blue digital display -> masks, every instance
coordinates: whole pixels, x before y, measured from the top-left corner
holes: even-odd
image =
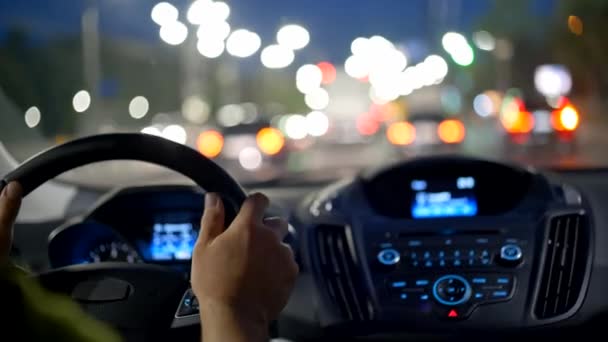
[[[433,181],[427,180],[413,180],[411,183],[411,188],[413,192],[413,197],[411,209],[411,214],[413,218],[430,218],[475,216],[478,211],[478,205],[474,191],[475,185],[475,179],[472,177],[458,177],[458,179]]]
[[[174,260],[191,260],[192,253],[198,234],[194,228],[192,223],[155,223],[153,227],[152,238],[148,248],[150,258],[155,261]]]

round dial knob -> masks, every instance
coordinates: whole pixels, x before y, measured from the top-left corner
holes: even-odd
[[[433,294],[436,300],[441,304],[451,306],[462,304],[468,301],[471,296],[471,287],[468,281],[462,277],[457,275],[445,275],[436,280],[433,286]]]
[[[381,249],[377,256],[377,258],[380,263],[381,264],[385,266],[393,266],[400,262],[400,253],[396,250],[391,248]]]
[[[512,244],[506,244],[501,247],[499,256],[501,263],[512,266],[519,264],[523,259],[523,254],[522,249],[518,245]]]

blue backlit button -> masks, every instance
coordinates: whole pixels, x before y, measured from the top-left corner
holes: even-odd
[[[420,279],[415,281],[416,286],[427,286],[429,283],[429,281],[425,279]]]
[[[433,267],[433,264],[431,260],[427,260],[424,264],[424,265],[426,268],[430,268]]]
[[[482,258],[481,260],[481,264],[484,265],[489,265],[490,263],[490,259],[488,258]]]
[[[429,251],[425,251],[423,254],[423,258],[426,259],[430,259],[431,257],[431,253]]]
[[[471,279],[472,283],[477,284],[486,284],[487,282],[487,278],[483,277],[476,277]]]
[[[386,249],[384,249],[379,252],[377,256],[378,261],[382,264],[388,266],[396,265],[400,260],[400,255],[398,251],[394,249],[390,248]]]
[[[418,267],[419,265],[419,261],[415,260],[413,262],[412,260],[412,264],[411,262],[412,267]]]
[[[500,252],[500,261],[503,263],[514,266],[521,262],[523,255],[522,249],[518,245],[512,244],[506,244],[501,247]]]
[[[461,256],[461,254],[460,250],[455,250],[453,253],[454,257],[457,258]]]
[[[428,301],[429,297],[429,295],[427,294],[421,294],[419,298],[420,298],[421,301]]]
[[[496,279],[496,283],[500,285],[509,285],[510,283],[510,278],[508,277],[499,277]]]
[[[390,287],[393,288],[402,288],[406,287],[407,284],[406,281],[394,281],[390,283]]]
[[[468,255],[471,259],[472,258],[475,256],[475,250],[472,249],[468,251]]]
[[[399,296],[400,299],[402,300],[406,300],[408,298],[408,294],[406,293],[401,293]]]
[[[473,259],[468,259],[467,262],[468,266],[474,266],[475,260]]]
[[[472,292],[471,287],[466,279],[457,275],[445,275],[436,280],[433,286],[433,297],[441,304],[451,306],[462,304],[470,299]]]
[[[483,250],[481,253],[481,258],[485,258],[489,257],[489,253],[488,250]]]
[[[493,291],[491,295],[492,295],[492,298],[497,299],[505,298],[508,296],[508,292],[504,290],[500,290],[496,291]]]
[[[461,260],[457,259],[453,261],[453,266],[458,267],[460,267],[462,264]]]
[[[408,241],[408,246],[413,247],[421,246],[422,245],[422,241],[418,240],[412,240]]]
[[[485,299],[483,298],[485,297],[483,292],[476,292],[474,295],[474,299],[479,300]]]
[[[438,257],[440,258],[444,258],[445,256],[445,252],[443,251],[439,251],[438,253]]]
[[[440,259],[442,260],[439,260],[438,264],[440,265],[438,266],[445,267],[446,263],[444,259]]]

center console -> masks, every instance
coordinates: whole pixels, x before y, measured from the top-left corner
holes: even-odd
[[[463,158],[435,158],[407,162],[395,167],[363,175],[349,183],[327,188],[309,201],[307,222],[311,222],[305,247],[320,295],[319,317],[322,325],[329,327],[347,326],[355,334],[360,329],[365,332],[390,329],[431,331],[456,328],[493,329],[534,326],[555,322],[572,316],[583,298],[591,254],[589,248],[590,230],[582,203],[566,203],[560,192],[541,175],[501,164]]]

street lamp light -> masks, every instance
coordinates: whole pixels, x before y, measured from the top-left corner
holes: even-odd
[[[156,23],[161,26],[177,20],[179,15],[178,9],[170,3],[166,2],[160,2],[153,7],[151,13],[151,19]]]
[[[289,48],[285,46],[281,45],[270,45],[262,50],[261,55],[261,61],[264,66],[270,69],[279,69],[284,68],[290,65],[293,61],[295,57],[294,52]]]
[[[282,27],[277,33],[277,42],[281,45],[293,50],[301,49],[308,45],[310,38],[309,32],[303,27],[298,25],[291,24]]]
[[[172,21],[174,22],[167,23],[161,26],[159,34],[160,38],[166,43],[170,45],[178,45],[184,42],[188,35],[188,30],[185,24],[178,21]]]
[[[256,33],[243,29],[237,29],[230,34],[226,41],[226,48],[228,53],[236,57],[243,58],[248,57],[252,55],[257,52],[261,45],[261,41],[260,37]]]

